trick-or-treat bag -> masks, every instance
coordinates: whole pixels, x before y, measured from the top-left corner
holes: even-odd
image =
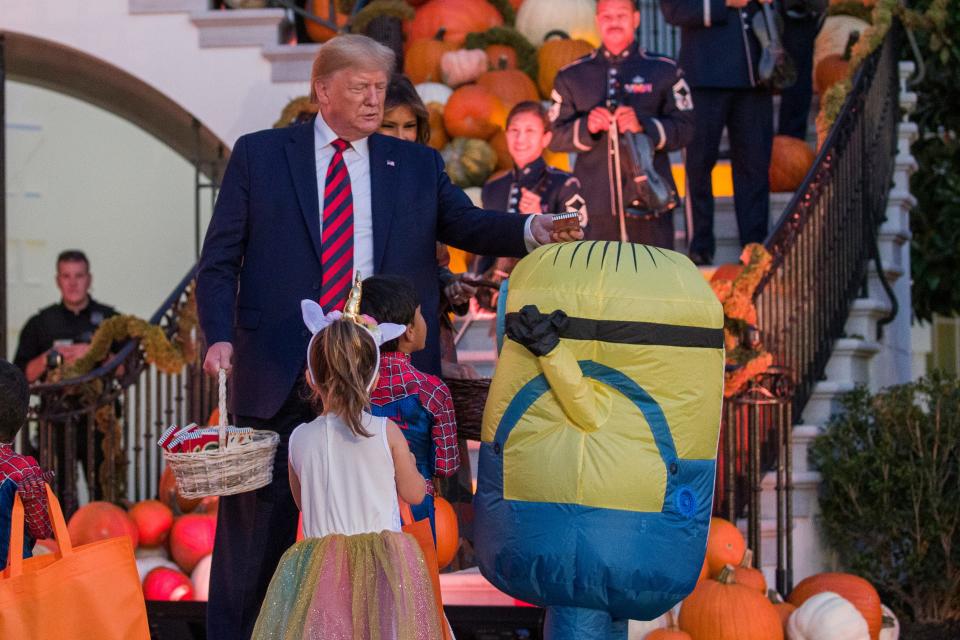
[[[7,568],[0,575],[0,638],[51,638],[78,640],[150,640],[145,604],[131,542],[126,536],[97,541],[76,547],[72,546],[66,523],[55,495],[47,485],[49,513],[59,550],[54,553],[23,559],[24,509],[19,496],[14,501]]]
[[[721,411],[724,367],[723,312],[720,303],[697,268],[682,254],[637,244],[585,241],[542,246],[518,263],[507,283],[503,346],[484,411],[475,510],[475,546],[480,572],[498,588],[521,600],[543,606],[572,606],[608,611],[614,618],[655,619],[691,592],[702,567],[711,512]]]

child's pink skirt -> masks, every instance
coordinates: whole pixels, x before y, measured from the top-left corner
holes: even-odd
[[[435,640],[442,637],[430,579],[421,551],[415,540],[404,533],[385,532],[349,536],[337,535],[302,540],[289,549],[282,558],[271,582],[253,633],[253,639],[378,640]]]

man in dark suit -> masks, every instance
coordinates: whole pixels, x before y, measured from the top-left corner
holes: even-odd
[[[273,482],[260,490],[220,499],[208,610],[208,638],[235,640],[250,637],[267,586],[280,558],[296,537],[297,510],[288,489],[287,442],[292,429],[316,416],[303,397],[303,374],[309,333],[301,323],[300,299],[314,298],[328,311],[342,307],[355,274],[402,274],[415,283],[430,335],[425,349],[414,357],[415,366],[429,373],[440,373],[436,241],[477,253],[520,257],[543,242],[582,238],[580,230],[554,235],[549,217],[515,215],[479,210],[447,177],[439,154],[427,147],[376,134],[382,118],[384,93],[395,61],[391,50],[363,36],[348,35],[335,38],[322,47],[313,65],[312,92],[321,108],[315,122],[242,136],[235,144],[204,244],[197,279],[198,312],[208,347],[204,368],[213,375],[221,367],[231,373],[230,409],[235,424],[280,432]]]

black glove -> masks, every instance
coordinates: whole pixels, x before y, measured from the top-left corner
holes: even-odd
[[[566,328],[568,320],[567,315],[561,310],[556,310],[548,315],[541,314],[535,305],[526,305],[517,313],[507,314],[505,321],[505,333],[511,339],[524,346],[535,355],[539,357],[547,355],[559,344],[561,332]]]

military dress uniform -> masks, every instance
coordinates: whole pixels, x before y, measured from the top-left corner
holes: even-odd
[[[691,257],[702,262],[710,262],[715,251],[715,239],[713,231],[714,208],[711,175],[718,158],[722,131],[726,127],[729,139],[736,215],[741,245],[765,241],[769,222],[769,169],[773,131],[772,96],[769,90],[760,87],[757,70],[761,52],[759,40],[751,28],[751,18],[761,8],[755,0],[742,9],[727,7],[724,0],[659,0],[666,21],[681,28],[681,45],[679,60],[687,74],[696,104],[696,138],[687,149],[686,164],[693,218],[693,235],[690,246]]]
[[[667,152],[687,146],[694,134],[694,101],[682,71],[672,59],[647,52],[636,41],[616,56],[603,47],[561,69],[555,79],[550,116],[553,126],[552,151],[577,152],[574,174],[584,187],[584,195],[591,214],[586,233],[587,239],[620,240],[620,212],[614,203],[615,183],[615,160],[608,151],[608,132],[591,134],[587,127],[588,114],[597,106],[627,105],[633,108],[643,129],[655,148],[654,165],[657,172],[675,189]],[[671,212],[645,216],[625,216],[626,230],[630,241],[673,249],[673,228]]]

